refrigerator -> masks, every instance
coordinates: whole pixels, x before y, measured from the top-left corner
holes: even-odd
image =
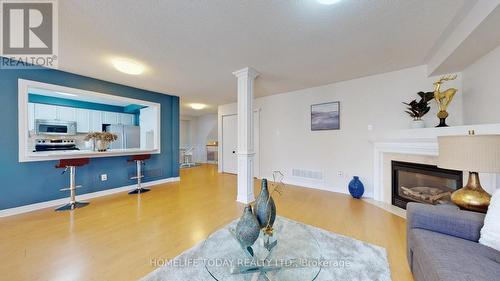
[[[106,132],[115,133],[119,138],[110,145],[110,149],[123,149],[140,148],[140,126],[126,125],[106,125]]]

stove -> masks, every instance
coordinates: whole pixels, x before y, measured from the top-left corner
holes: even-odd
[[[49,151],[70,150],[79,150],[79,149],[76,145],[76,141],[73,139],[36,139],[35,142],[35,147],[34,152],[45,151]]]

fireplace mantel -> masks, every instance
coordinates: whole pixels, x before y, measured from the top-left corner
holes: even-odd
[[[382,136],[373,139],[374,155],[374,173],[373,180],[374,184],[373,195],[374,200],[383,201],[385,196],[384,192],[384,155],[390,153],[429,156],[438,156],[438,150],[437,137],[449,135],[466,135],[469,130],[474,130],[476,134],[500,134],[500,124],[486,124],[482,125],[472,125],[437,128],[428,128],[399,130],[386,133]],[[497,183],[500,183],[500,175],[494,174],[481,174],[481,179],[485,188],[490,192],[496,187],[498,187]]]

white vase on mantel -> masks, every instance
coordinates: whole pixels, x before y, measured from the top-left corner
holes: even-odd
[[[421,128],[425,128],[425,124],[423,120],[419,119],[415,119],[411,121],[410,126],[413,129]]]

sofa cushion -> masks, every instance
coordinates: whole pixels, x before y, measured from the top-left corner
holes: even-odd
[[[412,241],[411,256],[411,265],[416,281],[487,281],[500,280],[500,252],[475,242],[422,229],[412,229],[409,234]]]

